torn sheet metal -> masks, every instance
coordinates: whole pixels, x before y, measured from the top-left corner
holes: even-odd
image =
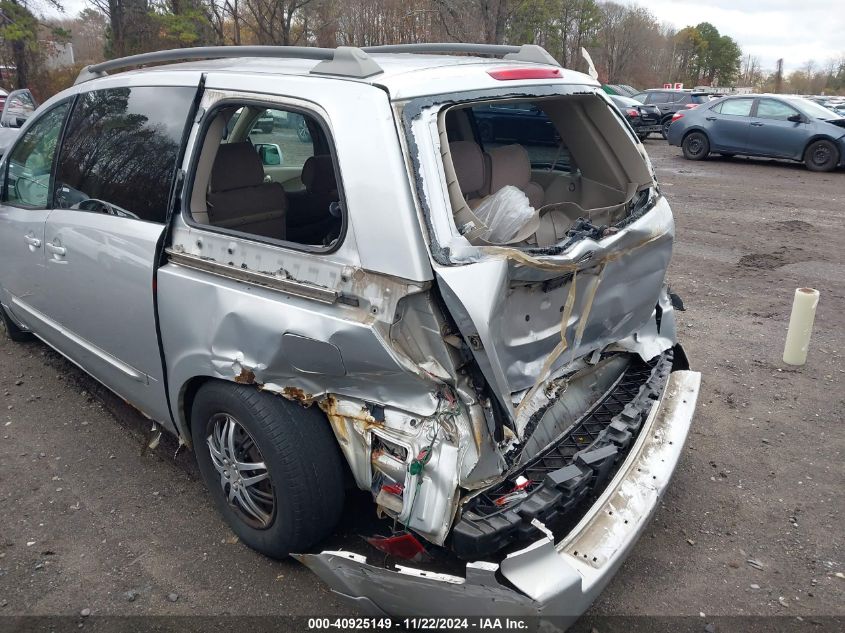
[[[439,574],[406,567],[387,569],[368,564],[365,557],[348,552],[332,551],[297,556],[336,592],[358,609],[367,613],[401,616],[541,615],[540,630],[563,630],[589,607],[628,555],[655,511],[681,456],[694,411],[700,384],[700,373],[688,371],[676,371],[671,374],[661,397],[654,405],[632,450],[609,485],[576,527],[557,544],[547,535],[525,548],[507,555],[500,563],[476,562],[467,564],[465,577]],[[499,572],[514,588],[503,586],[495,577]]]
[[[502,249],[477,262],[456,266],[436,266],[438,283],[445,301],[486,377],[507,410],[511,410],[510,394],[536,386],[576,359],[632,335],[654,319],[654,310],[663,293],[664,276],[672,253],[673,221],[668,205],[662,199],[651,211],[630,225],[627,230],[597,242],[585,240],[575,245],[566,255],[532,258],[514,249]],[[480,284],[489,290],[483,293],[473,292]]]

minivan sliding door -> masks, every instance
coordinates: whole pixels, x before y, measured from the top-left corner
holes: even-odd
[[[95,377],[154,419],[169,421],[155,315],[154,278],[159,249],[184,132],[197,89],[189,86],[125,87],[80,93],[67,125],[57,165],[54,208],[46,223],[44,241],[49,310],[58,347]]]

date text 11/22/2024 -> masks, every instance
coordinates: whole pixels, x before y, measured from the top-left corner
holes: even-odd
[[[473,618],[459,617],[455,618],[433,617],[420,617],[396,619],[385,617],[357,617],[353,618],[308,618],[308,630],[329,630],[352,631],[368,630],[375,631],[387,631],[399,628],[406,630],[468,630],[491,631],[512,630],[516,631],[529,629],[528,623],[525,618],[477,617]]]

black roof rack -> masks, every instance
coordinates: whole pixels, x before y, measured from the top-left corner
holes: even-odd
[[[320,61],[310,72],[320,74],[365,78],[382,72],[381,67],[360,48],[352,47],[339,47],[335,49],[312,47],[290,46],[210,46],[158,51],[125,57],[87,66],[82,69],[75,82],[77,84],[105,75],[111,71],[149,64],[200,59],[216,59],[250,57],[311,59]]]
[[[413,44],[384,45],[364,47],[360,49],[367,53],[458,53],[496,56],[506,59],[527,62],[550,64],[560,66],[556,59],[541,46],[528,44],[519,46],[467,43],[419,43]]]
[[[326,48],[294,46],[217,46],[186,48],[151,52],[115,59],[84,67],[76,79],[75,85],[104,75],[111,71],[149,64],[204,59],[216,59],[249,57],[310,59],[319,61],[310,73],[361,78],[366,78],[383,72],[377,62],[370,57],[367,53],[459,53],[497,56],[518,61],[559,65],[557,61],[542,47],[534,45],[513,46],[463,43],[421,43],[412,44],[374,46],[362,48],[342,46],[334,49]]]

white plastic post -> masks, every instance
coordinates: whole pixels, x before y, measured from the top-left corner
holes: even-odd
[[[799,366],[805,364],[816,311],[820,295],[819,291],[811,288],[798,288],[795,292],[791,315],[783,355],[783,360],[786,364]]]

